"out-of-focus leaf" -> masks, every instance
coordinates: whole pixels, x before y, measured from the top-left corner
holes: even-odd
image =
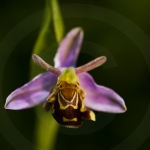
[[[57,0],[51,0],[52,11],[53,17],[52,15],[53,19],[53,23],[56,37],[57,42],[59,43],[61,40],[63,36],[64,32],[64,25],[62,17],[60,10],[59,5]]]
[[[41,29],[36,41],[34,46],[33,49],[33,53],[37,54],[41,54],[39,53],[44,50],[49,47],[49,46],[51,43],[55,43],[55,38],[54,33],[51,26],[53,25],[51,25],[52,23],[52,15],[51,11],[50,0],[46,0],[46,7],[45,9],[43,23]]]
[[[33,48],[33,52],[34,54],[38,54],[39,56],[44,55],[44,58],[47,57],[45,58],[49,57],[47,62],[52,64],[52,61],[56,52],[57,52],[57,48],[56,45],[58,45],[62,38],[64,34],[64,25],[62,16],[60,10],[59,5],[57,0],[46,0],[45,12],[44,13],[43,23],[40,31],[34,46]],[[43,71],[43,70],[33,63],[32,59],[31,61],[31,70],[30,77],[32,78]],[[55,47],[55,51],[53,51],[54,49],[54,45]]]
[[[53,44],[56,44],[56,42],[60,42],[63,36],[64,32],[64,25],[62,17],[60,10],[59,5],[57,0],[46,0],[46,6],[44,15],[43,24],[40,32],[33,49],[33,53],[38,54],[38,55],[43,51],[47,49],[47,48]]]
[[[35,128],[35,133],[34,138],[37,146],[43,150],[53,150],[54,148],[55,142],[57,135],[58,128],[59,126],[57,122],[55,121],[50,112],[45,112],[45,110],[40,108],[42,107],[40,105],[38,108],[37,106],[36,112],[38,116],[36,121]]]
[[[60,10],[59,5],[57,0],[46,0],[46,5],[43,22],[42,26],[34,46],[33,49],[33,53],[38,55],[42,57],[45,61],[51,64],[53,60],[54,56],[57,51],[57,46],[61,40],[63,36],[64,30],[64,26],[63,21]],[[40,114],[40,118],[42,118],[42,122],[41,119],[37,118],[35,124],[35,142],[41,149],[46,150],[53,150],[54,145],[57,134],[57,131],[59,126],[53,118],[51,114],[44,111],[44,110],[41,105],[35,110],[36,114]],[[45,71],[33,63],[32,59],[31,62],[31,67],[30,77],[32,78],[36,76],[36,75]]]

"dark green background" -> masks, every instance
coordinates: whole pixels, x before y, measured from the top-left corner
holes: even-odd
[[[116,115],[112,122],[102,129],[94,133],[86,135],[67,135],[59,133],[57,139],[55,149],[58,150],[72,150],[76,149],[99,150],[109,150],[125,140],[133,133],[143,120],[147,110],[150,100],[150,74],[147,63],[141,51],[136,44],[123,33],[114,27],[103,22],[84,18],[65,18],[64,20],[66,28],[66,32],[72,28],[80,25],[84,30],[85,36],[84,40],[99,44],[104,47],[110,52],[117,62],[118,66],[114,68],[105,69],[101,67],[90,72],[93,76],[97,83],[110,87],[119,93],[124,99],[128,109],[127,113]],[[4,66],[4,70],[0,71],[1,77],[1,91],[3,99],[1,99],[2,105],[0,108],[2,111],[7,96],[15,89],[29,81],[29,63],[32,49],[39,31],[39,28],[36,29],[22,39],[10,54],[7,54],[6,47],[0,50],[0,62],[2,65],[4,61],[8,61]],[[68,4],[86,4],[104,7],[120,14],[127,18],[134,23],[150,38],[150,1],[148,0],[139,1],[133,0],[129,1],[123,0],[122,1],[118,0],[111,1],[107,0],[62,0],[59,5]],[[39,11],[44,9],[45,2],[42,0],[10,0],[2,0],[0,3],[0,41],[2,41],[9,32],[19,23],[27,17]],[[12,123],[23,136],[30,141],[33,142],[33,133],[35,117],[35,113],[33,109],[18,111],[4,110],[8,115]],[[129,145],[131,145],[131,150],[133,145],[136,145],[145,134],[150,132],[150,119],[145,122],[145,128],[141,129],[137,136],[130,140]],[[93,59],[92,52],[92,47],[87,47],[85,43],[83,43],[82,50],[90,52],[87,55],[81,52],[78,61],[78,66],[87,62]],[[5,137],[5,131],[0,136],[0,149],[15,150],[15,149]],[[150,138],[147,138],[142,145],[137,148],[137,150],[150,150]],[[3,122],[5,118],[1,112],[0,124],[2,125],[0,130],[3,130]],[[21,145],[23,150],[31,150],[31,145]],[[14,34],[13,42],[18,40],[18,32]],[[133,34],[140,42],[143,40],[141,36]],[[128,149],[126,144],[123,148],[118,150]],[[7,48],[12,44],[7,43]],[[39,16],[39,20],[42,20],[42,16]],[[7,125],[5,128],[10,128],[8,123]],[[148,52],[149,58],[150,60],[150,52]],[[15,135],[12,135],[15,140]],[[146,48],[148,48],[146,44]]]

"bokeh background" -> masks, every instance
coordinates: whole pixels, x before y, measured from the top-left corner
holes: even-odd
[[[83,28],[85,33],[83,45],[79,57],[77,65],[83,64],[101,55],[106,55],[108,59],[107,63],[102,67],[96,69],[90,72],[93,76],[96,82],[102,85],[112,88],[123,97],[128,109],[126,113],[114,115],[97,112],[99,128],[93,131],[93,124],[83,133],[77,130],[74,132],[62,129],[58,131],[55,146],[55,150],[73,150],[77,149],[98,150],[150,150],[150,108],[149,104],[150,100],[150,21],[149,17],[150,13],[150,1],[146,0],[140,1],[130,0],[132,1],[118,0],[111,1],[105,0],[61,0],[59,2],[65,24],[66,32],[75,27],[79,26]],[[42,13],[45,6],[45,1],[41,0],[0,0],[0,7],[0,80],[0,149],[13,150],[31,150],[34,144],[34,133],[36,112],[32,109],[19,111],[5,110],[4,105],[6,97],[14,90],[29,81],[30,67],[30,60],[33,47],[38,35],[42,18]],[[54,55],[54,51],[50,57],[51,61]],[[54,46],[55,52],[58,46]]]

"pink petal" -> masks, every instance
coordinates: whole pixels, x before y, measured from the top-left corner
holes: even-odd
[[[29,82],[23,86],[17,89],[8,96],[6,100],[5,107],[6,109],[10,109],[17,110],[29,108],[33,107],[39,104],[44,102],[48,96],[50,92],[50,88],[56,84],[57,77],[53,74],[49,72],[38,75]]]
[[[126,111],[126,107],[124,101],[116,92],[109,88],[102,86],[97,85],[94,81],[92,77],[92,76],[87,73],[82,73],[78,75],[80,81],[81,87],[86,93],[85,102],[85,106],[91,109],[98,111],[106,112],[111,113],[121,113]]]
[[[61,67],[66,67],[75,66],[76,64],[77,58],[79,53],[83,38],[83,32],[81,28],[75,28],[71,30],[62,41],[58,49],[58,51],[54,59],[55,66],[56,68]]]

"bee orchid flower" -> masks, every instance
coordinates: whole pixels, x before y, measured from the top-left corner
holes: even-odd
[[[95,121],[96,119],[94,112],[91,110],[110,113],[122,113],[126,111],[126,107],[124,101],[116,92],[109,88],[96,84],[92,77],[87,71],[91,70],[101,65],[106,62],[106,57],[104,56],[99,57],[88,63],[79,67],[75,68],[76,63],[77,59],[79,53],[83,38],[83,30],[80,28],[75,28],[71,30],[61,42],[55,57],[54,60],[54,67],[50,65],[37,55],[33,54],[32,57],[35,63],[44,69],[48,71],[39,75],[34,78],[29,82],[23,86],[17,89],[8,96],[6,100],[5,108],[7,109],[18,110],[30,108],[40,104],[44,103],[45,110],[51,110],[53,116],[58,123],[66,127],[75,128],[81,126],[83,119]]]

